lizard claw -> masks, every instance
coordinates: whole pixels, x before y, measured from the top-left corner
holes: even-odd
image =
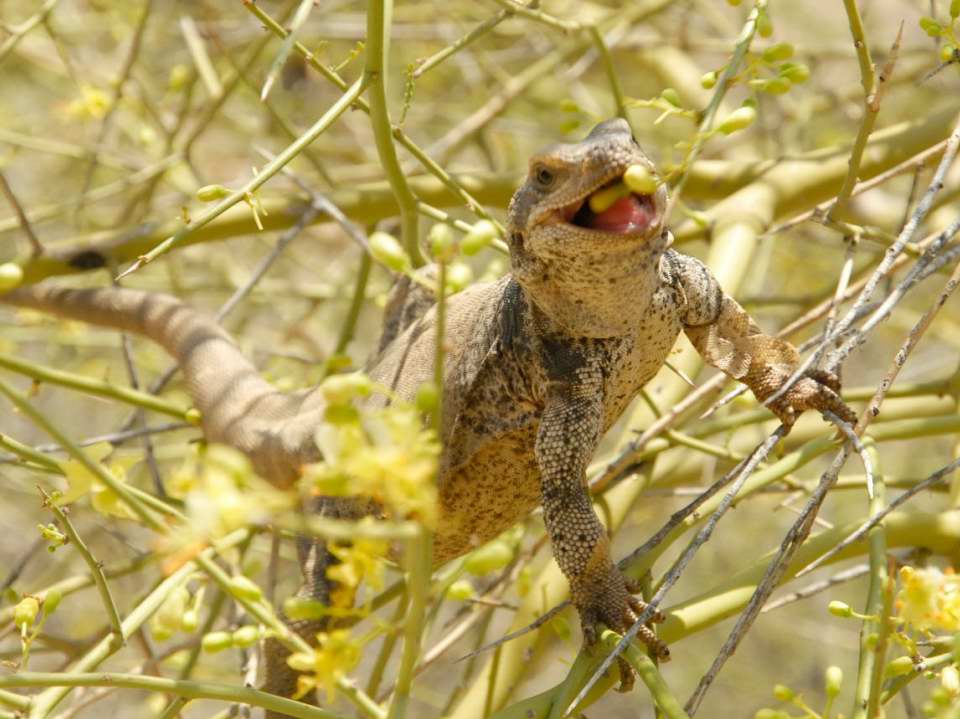
[[[585,644],[589,647],[595,644],[598,638],[601,624],[623,635],[649,606],[631,593],[639,590],[638,584],[625,578],[617,568],[611,567],[605,578],[601,582],[591,583],[590,587],[581,586],[574,590],[574,601],[580,616]],[[669,661],[670,653],[666,644],[657,638],[650,626],[654,622],[662,622],[666,618],[658,609],[650,618],[649,622],[640,628],[637,636],[660,661]],[[617,690],[622,692],[631,691],[635,679],[633,670],[623,658],[619,657],[620,684]]]
[[[840,380],[835,374],[824,370],[813,369],[805,373],[784,395],[768,405],[786,428],[790,429],[802,412],[811,409],[821,412],[831,412],[847,423],[855,425],[857,421],[857,414],[840,398]],[[769,396],[776,392],[768,392]]]

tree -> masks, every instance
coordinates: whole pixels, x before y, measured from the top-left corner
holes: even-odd
[[[632,573],[644,576],[669,616],[661,636],[676,647],[672,664],[660,669],[631,645],[626,651],[647,687],[620,698],[602,677],[587,698],[601,714],[685,716],[835,716],[914,716],[917,703],[937,717],[956,713],[960,688],[952,635],[959,627],[957,582],[948,571],[960,534],[952,482],[959,431],[953,293],[957,282],[958,2],[939,3],[922,19],[911,4],[802,6],[650,0],[634,3],[351,4],[334,7],[304,2],[109,3],[47,0],[3,7],[0,186],[11,212],[0,227],[12,240],[0,248],[0,289],[67,276],[67,284],[109,283],[165,290],[215,312],[274,383],[289,388],[323,385],[343,402],[370,389],[353,373],[376,343],[380,306],[393,278],[440,256],[453,289],[507,272],[499,221],[529,154],[546,140],[578,139],[596,121],[621,114],[655,157],[673,198],[672,227],[682,250],[704,257],[724,284],[771,327],[803,344],[812,363],[843,369],[846,396],[863,414],[839,439],[817,418],[806,418],[784,439],[769,414],[702,367],[684,344],[601,448],[591,474],[596,500]],[[561,605],[567,590],[535,517],[422,582],[425,536],[418,521],[360,525],[302,520],[291,509],[296,493],[263,484],[240,455],[218,446],[197,450],[196,414],[158,348],[107,332],[4,307],[0,383],[7,409],[0,431],[2,489],[10,539],[3,544],[5,655],[12,669],[0,675],[0,716],[88,715],[107,696],[128,716],[211,716],[204,698],[289,712],[296,716],[562,716],[594,676],[605,653],[579,653]],[[294,664],[329,703],[325,711],[250,690],[259,638],[284,632],[275,608],[289,593],[295,531],[363,539],[339,548],[341,586],[359,590],[358,609],[316,649],[293,642]],[[349,467],[330,461],[313,469],[312,481],[377,483],[401,450],[424,460],[396,500],[421,521],[428,511],[431,439],[408,407],[377,420],[396,432]],[[459,665],[451,660],[537,621],[537,628]],[[385,565],[386,539],[412,547],[403,567]],[[286,613],[307,616],[318,608],[294,599]],[[939,679],[935,690],[912,681],[928,670]]]

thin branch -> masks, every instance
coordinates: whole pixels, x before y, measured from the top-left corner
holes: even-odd
[[[30,243],[34,257],[43,253],[44,249],[42,244],[35,233],[29,220],[2,171],[0,171],[0,190],[11,205],[15,213],[20,226]]]

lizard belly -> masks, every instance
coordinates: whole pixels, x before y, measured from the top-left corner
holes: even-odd
[[[537,427],[529,425],[499,436],[495,442],[486,443],[475,451],[467,462],[457,467],[442,479],[439,489],[439,516],[434,543],[434,561],[439,564],[461,555],[488,541],[530,513],[540,502],[540,483],[533,450]]]

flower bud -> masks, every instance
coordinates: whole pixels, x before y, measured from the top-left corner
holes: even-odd
[[[432,382],[425,382],[418,387],[415,397],[415,405],[418,411],[425,413],[431,412],[436,408],[439,397],[438,387]]]
[[[755,108],[743,106],[739,108],[726,117],[718,126],[719,131],[727,135],[746,128],[753,124],[757,114]]]
[[[701,76],[700,83],[703,88],[708,90],[713,88],[716,84],[718,80],[718,73],[715,71],[710,71]]]
[[[471,574],[478,576],[486,575],[507,566],[513,560],[513,551],[503,540],[494,540],[472,552],[466,559],[464,563],[464,569]]]
[[[373,232],[369,237],[369,244],[371,255],[379,262],[388,268],[396,272],[402,272],[409,271],[412,265],[411,260],[396,238],[384,232]]]
[[[480,220],[473,225],[463,238],[460,244],[460,249],[464,255],[472,256],[488,246],[497,238],[499,234],[495,224],[488,220]]]
[[[919,23],[920,27],[931,37],[936,37],[942,35],[943,29],[939,23],[932,17],[925,16],[920,18]]]
[[[785,78],[795,84],[800,84],[804,83],[809,79],[810,73],[809,67],[802,63],[796,63],[788,62],[780,66],[779,71],[779,75]]]
[[[432,226],[428,234],[428,238],[430,245],[432,256],[439,262],[448,263],[456,256],[457,250],[452,230],[446,224],[438,223]]]
[[[46,592],[43,601],[43,609],[46,615],[49,616],[55,612],[62,600],[63,595],[60,589],[52,588]]]
[[[180,628],[183,632],[190,633],[195,632],[199,624],[199,615],[197,610],[191,608],[185,611],[181,619]]]
[[[785,685],[781,684],[774,685],[773,694],[778,701],[785,702],[790,702],[796,697],[796,693],[792,689]]]
[[[320,385],[320,392],[330,405],[344,405],[355,399],[369,396],[373,388],[373,382],[366,374],[356,372],[328,376]]]
[[[233,647],[233,638],[231,632],[219,631],[209,633],[204,635],[201,642],[201,647],[204,652],[211,653],[216,653]]]
[[[778,76],[778,77],[763,81],[759,89],[770,94],[779,95],[787,93],[791,87],[791,83],[789,79],[783,76]]]
[[[851,608],[847,603],[837,600],[832,600],[828,606],[828,610],[832,615],[843,618],[848,618],[852,616],[853,612]]]
[[[246,648],[254,645],[260,639],[260,628],[255,625],[246,625],[239,628],[232,633],[232,645],[241,648]]]
[[[184,419],[192,425],[197,426],[201,425],[202,419],[202,414],[199,409],[195,408],[189,408],[184,414]]]
[[[283,607],[283,612],[287,618],[294,621],[303,620],[314,620],[319,619],[327,615],[328,609],[321,601],[304,597],[291,597],[284,602]]]
[[[911,657],[907,656],[902,656],[896,658],[888,663],[885,668],[885,676],[890,677],[902,676],[913,672],[915,666]]]
[[[760,13],[757,19],[757,33],[764,38],[768,38],[772,36],[774,28],[773,29],[773,24],[768,12],[765,11]]]
[[[199,188],[196,192],[197,199],[203,202],[210,202],[222,199],[230,194],[230,190],[222,185],[216,184],[211,184]]]
[[[675,89],[667,87],[661,93],[661,97],[670,104],[678,108],[682,106],[682,103],[679,95]]]
[[[940,57],[943,62],[949,62],[953,60],[957,50],[955,46],[948,44],[944,44],[940,49]]]
[[[843,677],[843,673],[841,668],[837,666],[829,666],[825,672],[825,692],[828,697],[835,698],[839,693],[841,688]]]
[[[39,614],[40,608],[40,603],[35,597],[27,596],[20,600],[14,608],[14,624],[25,634],[27,628],[33,624]]]
[[[243,575],[238,575],[230,578],[228,585],[230,592],[236,597],[252,601],[259,601],[262,597],[262,590],[259,585]]]
[[[657,179],[649,169],[642,165],[634,164],[627,168],[623,177],[623,181],[630,190],[638,194],[651,194],[655,192],[657,188]]]
[[[793,56],[794,52],[794,46],[787,42],[782,42],[771,46],[762,52],[762,56],[763,60],[768,63],[774,63],[786,60]]]
[[[184,64],[177,64],[172,67],[169,75],[168,86],[171,91],[179,91],[185,87],[190,77],[190,70],[188,66]]]
[[[444,595],[449,599],[461,601],[469,599],[475,596],[475,591],[471,581],[464,579],[453,582],[447,589]]]
[[[10,262],[0,264],[0,292],[5,292],[16,288],[23,281],[23,270],[17,263]]]
[[[453,262],[448,267],[446,273],[446,284],[448,292],[454,294],[463,290],[469,285],[473,278],[473,273],[470,267],[462,262]]]
[[[618,200],[630,194],[630,189],[622,182],[618,182],[610,186],[594,192],[589,198],[588,202],[590,210],[595,214],[600,214],[604,212],[614,205]]]

